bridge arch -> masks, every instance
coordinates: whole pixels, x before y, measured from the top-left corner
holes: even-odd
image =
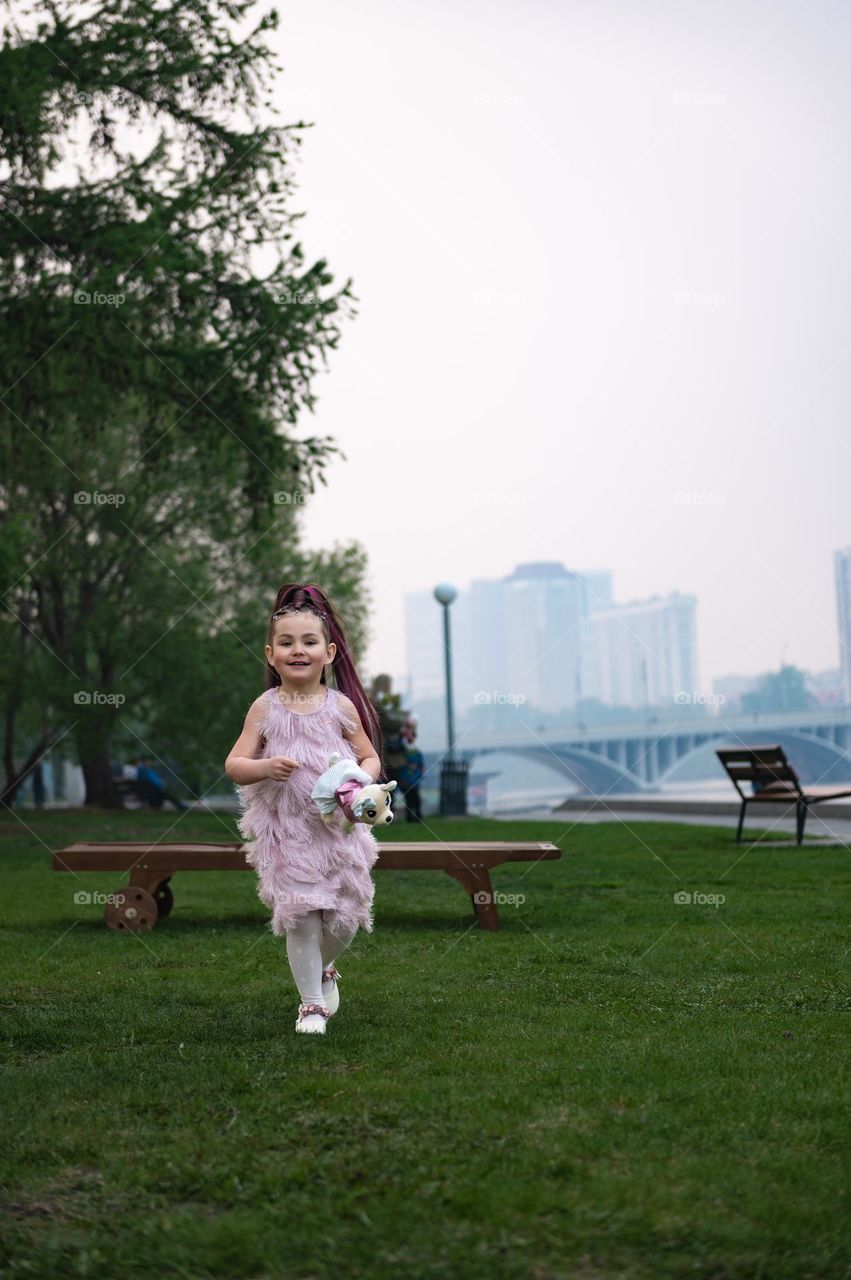
[[[647,789],[645,783],[608,758],[579,747],[561,746],[550,748],[535,746],[496,746],[476,748],[464,753],[464,758],[470,761],[491,754],[516,755],[540,764],[580,785],[590,795],[599,795],[608,792],[624,794],[642,792]]]
[[[851,756],[829,740],[803,730],[767,729],[761,734],[751,733],[746,743],[738,734],[720,731],[682,755],[657,778],[657,785],[664,786],[676,780],[676,772],[702,752],[707,754],[717,748],[759,745],[781,745],[804,785],[846,782],[851,778]],[[727,778],[719,762],[718,767],[719,780]]]

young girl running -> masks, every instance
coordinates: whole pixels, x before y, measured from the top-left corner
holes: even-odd
[[[382,737],[378,717],[360,683],[341,621],[327,595],[314,585],[288,584],[280,588],[266,633],[266,690],[249,708],[242,732],[225,763],[226,774],[236,783],[241,812],[237,825],[246,845],[246,859],[258,872],[258,897],[272,912],[270,927],[275,935],[286,935],[287,956],[300,999],[296,1032],[325,1033],[327,1018],[338,1010],[340,973],[332,962],[350,945],[359,926],[372,933],[374,884],[370,872],[379,854],[379,845],[368,826],[359,823],[349,835],[326,823],[310,794],[332,751],[356,759],[375,782],[382,780]],[[334,688],[326,682],[329,670],[333,673]]]

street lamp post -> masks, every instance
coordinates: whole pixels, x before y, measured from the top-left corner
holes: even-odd
[[[458,594],[456,590],[450,583],[441,583],[434,590],[434,596],[443,607],[443,625],[447,734],[447,754],[441,766],[440,811],[441,816],[462,816],[467,814],[467,796],[468,764],[464,761],[456,761],[454,756],[455,738],[452,688],[451,649],[449,607]]]

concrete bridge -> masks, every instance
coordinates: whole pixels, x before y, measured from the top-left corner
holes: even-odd
[[[536,731],[522,722],[515,731],[487,733],[476,729],[459,735],[456,756],[486,768],[484,757],[495,752],[510,753],[541,763],[590,794],[655,792],[667,784],[685,760],[707,745],[724,746],[782,745],[803,783],[847,781],[851,778],[851,707],[753,716],[713,716],[700,721],[658,717],[647,722],[579,729]],[[445,751],[423,751],[427,768],[439,773],[439,762]],[[718,764],[719,779],[724,776]]]

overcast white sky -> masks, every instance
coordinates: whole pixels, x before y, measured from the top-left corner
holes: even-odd
[[[697,594],[701,686],[728,672],[755,673],[787,660],[816,671],[839,664],[831,551],[851,543],[849,376],[851,6],[838,0],[522,0],[419,0],[284,0],[277,41],[285,69],[275,95],[285,121],[314,121],[304,136],[295,207],[306,211],[298,233],[310,261],[325,256],[340,285],[350,275],[361,306],[316,386],[320,404],[300,430],[333,435],[346,453],[304,512],[305,541],[314,547],[358,537],[367,548],[375,576],[375,616],[367,670],[404,671],[403,591],[509,573],[520,560],[557,559],[576,569],[611,567],[619,602],[677,589]]]

